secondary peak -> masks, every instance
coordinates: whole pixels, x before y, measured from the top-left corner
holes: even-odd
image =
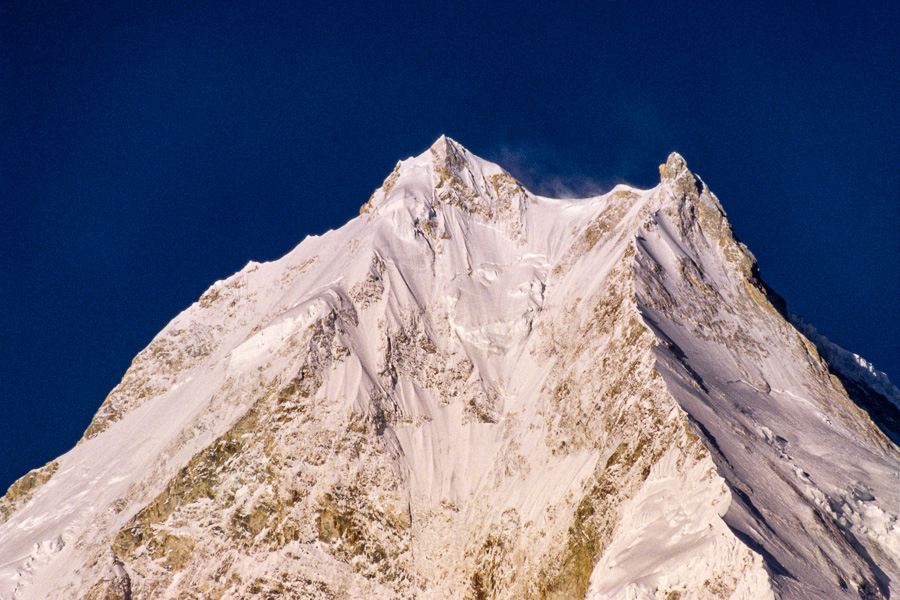
[[[683,173],[690,173],[687,166],[686,162],[682,156],[676,152],[672,152],[668,157],[665,164],[660,165],[659,169],[661,178],[663,181],[668,180],[673,180]]]

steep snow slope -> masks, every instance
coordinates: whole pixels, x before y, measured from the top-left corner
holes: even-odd
[[[594,199],[560,200],[533,196],[499,168],[442,136],[425,154],[401,162],[350,224],[317,238],[308,238],[282,260],[249,266],[214,286],[142,350],[74,450],[16,483],[0,502],[0,598],[829,598],[888,597],[900,573],[897,425],[896,388],[822,359],[841,355],[833,348],[822,353],[786,320],[780,301],[758,278],[752,256],[733,236],[717,200],[675,154],[661,168],[661,185],[645,191],[622,186]]]

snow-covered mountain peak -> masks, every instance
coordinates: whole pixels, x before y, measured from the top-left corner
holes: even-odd
[[[304,241],[280,261],[255,264],[216,284],[165,328],[137,357],[76,448],[19,481],[0,501],[0,599],[287,598],[660,600],[723,600],[888,597],[900,578],[897,447],[900,412],[863,378],[840,380],[831,359],[790,323],[757,273],[751,253],[736,240],[718,200],[674,152],[660,168],[661,184],[647,191],[622,185],[599,197],[565,201],[532,195],[501,168],[442,135],[426,152],[399,162],[355,219],[343,227]]]
[[[425,223],[428,228],[443,220],[443,212],[452,217],[457,210],[463,212],[462,218],[483,221],[492,221],[503,215],[514,218],[525,196],[525,191],[511,176],[498,165],[478,157],[450,138],[442,135],[429,149],[417,156],[400,161],[378,189],[373,194],[368,203],[361,208],[361,213],[381,214],[394,212],[398,210],[412,214],[414,221]],[[448,235],[444,230],[440,235]]]
[[[435,170],[439,172],[448,170],[453,177],[465,178],[467,173],[479,177],[487,177],[494,175],[507,173],[499,166],[472,153],[459,143],[445,135],[441,135],[420,158],[426,156],[431,160]]]
[[[665,163],[660,166],[660,176],[663,181],[674,179],[681,175],[690,174],[687,164],[683,157],[678,152],[671,152]]]
[[[676,152],[672,152],[664,163],[659,166],[661,188],[671,191],[678,201],[696,201],[706,189],[700,178],[690,171],[684,158]],[[712,202],[721,210],[717,200]]]
[[[676,152],[672,152],[664,163],[659,166],[660,178],[663,199],[667,196],[671,196],[678,203],[696,204],[700,203],[710,206],[720,213],[724,220],[725,213],[715,196],[711,194],[699,177],[690,171],[684,158]]]
[[[464,167],[467,160],[467,155],[472,156],[464,147],[445,135],[441,135],[430,147],[429,150],[435,162],[457,171]]]

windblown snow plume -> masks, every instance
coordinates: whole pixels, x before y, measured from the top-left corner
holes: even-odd
[[[660,167],[661,184],[647,191],[621,185],[598,197],[560,200],[533,195],[505,172],[443,136],[424,154],[400,162],[351,222],[320,237],[310,237],[279,261],[249,266],[211,289],[172,322],[138,355],[74,449],[14,484],[0,502],[0,596],[3,600],[208,598],[637,599],[889,598],[900,580],[898,408],[889,399],[890,382],[847,374],[844,354],[788,320],[782,300],[760,280],[752,254],[735,239],[718,200],[675,153]]]

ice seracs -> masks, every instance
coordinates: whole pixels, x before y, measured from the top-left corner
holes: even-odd
[[[760,280],[752,254],[734,238],[720,202],[676,153],[660,167],[661,185],[646,191],[622,185],[596,198],[563,200],[534,196],[503,170],[442,135],[424,154],[401,161],[351,222],[337,230],[308,239],[278,262],[253,264],[212,288],[166,327],[137,358],[75,449],[19,482],[0,502],[0,598],[547,598],[631,599],[888,598],[900,576],[898,413],[890,383],[849,376],[822,344],[788,322],[781,300]]]

